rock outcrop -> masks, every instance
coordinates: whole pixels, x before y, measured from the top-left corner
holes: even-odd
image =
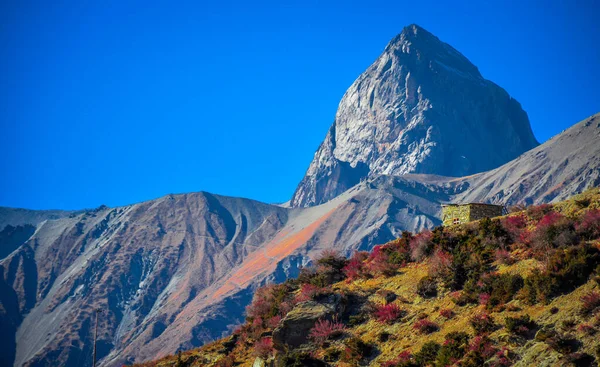
[[[300,303],[293,308],[280,323],[278,327],[273,331],[273,343],[275,348],[282,350],[289,348],[296,348],[308,342],[310,331],[318,320],[333,320],[336,315],[340,315],[343,311],[343,307],[340,295],[332,295],[318,301],[308,301]]]
[[[368,176],[414,173],[433,174],[458,177],[490,170],[507,162],[538,144],[532,132],[527,115],[518,102],[499,86],[483,78],[477,68],[464,56],[452,47],[417,25],[410,25],[391,41],[376,61],[352,84],[341,100],[333,123],[291,200],[292,207],[304,207],[320,204],[333,198]]]

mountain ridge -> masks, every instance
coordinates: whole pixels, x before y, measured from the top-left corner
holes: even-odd
[[[496,84],[483,78],[476,67],[465,56],[424,29],[414,25],[406,28],[387,45],[383,52],[367,70],[358,77],[342,97],[334,121],[292,197],[291,206],[298,207],[316,205],[332,198],[369,176],[382,174],[395,175],[410,173],[424,173],[458,177],[485,171],[499,166],[539,144],[533,135],[527,115],[516,100]]]

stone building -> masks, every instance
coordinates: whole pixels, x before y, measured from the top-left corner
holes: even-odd
[[[482,219],[486,217],[491,218],[503,215],[504,213],[504,206],[491,204],[479,203],[467,203],[463,204],[442,204],[442,217],[443,225],[446,226],[460,224]]]

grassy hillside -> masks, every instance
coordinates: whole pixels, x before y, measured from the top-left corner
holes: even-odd
[[[600,357],[600,218],[600,190],[594,189],[562,203],[529,207],[504,217],[424,232],[418,234],[404,233],[402,238],[376,248],[370,253],[357,253],[349,260],[332,253],[324,253],[312,269],[304,269],[299,278],[259,289],[247,311],[247,322],[227,338],[203,347],[139,366],[387,366],[596,366]]]

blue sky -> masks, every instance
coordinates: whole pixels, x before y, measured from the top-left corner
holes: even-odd
[[[466,55],[486,77],[506,89],[527,110],[536,136],[541,142],[590,115],[600,111],[600,22],[596,19],[600,11],[593,1],[464,1],[293,1],[268,2],[226,1],[163,2],[107,1],[2,1],[0,5],[0,149],[0,206],[71,209],[123,205],[174,193],[204,191],[271,202],[288,201],[333,120],[339,100],[355,78],[375,60],[390,39],[410,23],[419,24]]]

